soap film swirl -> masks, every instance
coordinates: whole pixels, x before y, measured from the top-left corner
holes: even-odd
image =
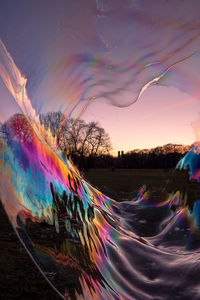
[[[43,275],[63,299],[200,299],[199,274],[199,248],[200,244],[199,231],[199,202],[197,198],[193,206],[188,201],[187,191],[177,184],[177,191],[171,192],[166,185],[161,191],[148,191],[144,185],[133,200],[119,203],[103,194],[87,182],[70,160],[63,158],[56,144],[56,140],[40,123],[39,118],[31,103],[26,90],[26,79],[19,70],[2,42],[0,42],[0,74],[3,81],[22,111],[14,115],[4,122],[1,128],[0,167],[0,194],[3,205],[16,234]],[[151,55],[143,56],[136,63],[115,65],[92,55],[76,55],[63,60],[56,68],[55,74],[68,75],[68,70],[80,68],[73,82],[69,83],[68,91],[73,94],[74,100],[66,108],[66,120],[76,108],[80,101],[91,100],[104,97],[118,106],[126,106],[136,101],[147,87],[162,80],[174,66],[192,55],[198,48],[194,42],[198,41],[199,29],[198,24],[188,27],[184,24],[177,29],[186,33],[180,47],[176,46],[166,55],[164,48],[157,52],[152,51]],[[194,185],[199,183],[199,156],[197,142],[178,165],[178,169],[189,169],[189,177],[185,171],[185,187],[192,191]],[[131,88],[135,77],[139,80],[134,88],[137,96],[122,103],[114,96]],[[116,89],[115,83],[111,80],[116,72],[120,77],[121,87]],[[97,0],[100,22],[103,17],[101,13],[106,8]],[[180,171],[174,170],[174,181]],[[147,68],[152,66],[154,70],[146,73]],[[159,57],[159,61],[155,61],[155,57]],[[154,63],[148,62],[150,57]],[[178,25],[171,22],[170,26]],[[188,179],[195,179],[194,183]],[[60,89],[59,93],[65,93]]]
[[[186,299],[189,295],[198,300],[199,271],[198,264],[199,253],[198,226],[195,222],[198,209],[194,207],[192,213],[186,208],[182,193],[178,192],[163,198],[163,202],[156,203],[153,192],[148,197],[144,187],[140,190],[137,198],[127,202],[117,203],[104,195],[85,181],[70,161],[64,161],[61,155],[54,152],[34,131],[32,121],[22,114],[16,114],[7,121],[2,127],[1,154],[1,197],[4,207],[17,234],[39,269],[62,297],[72,299],[163,299],[172,299],[173,295]],[[173,283],[169,291],[169,281]],[[177,278],[180,271],[183,275]],[[142,237],[143,232],[148,236]],[[187,288],[183,288],[184,281]]]

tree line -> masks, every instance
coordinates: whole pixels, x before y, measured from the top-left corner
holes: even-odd
[[[151,169],[160,168],[162,169],[175,168],[178,162],[183,158],[184,154],[182,153],[177,152],[169,153],[160,153],[158,154],[152,151],[151,153],[127,153],[122,157],[119,159],[119,163],[117,163],[118,167],[129,168],[140,169],[144,168],[145,169]]]
[[[41,114],[40,117],[40,121],[44,126],[46,130],[50,129],[52,135],[57,137],[57,143],[64,157],[70,157],[74,163],[78,165],[80,169],[86,170],[93,167],[110,167],[110,162],[108,165],[108,158],[111,159],[110,153],[112,146],[110,137],[103,127],[101,127],[98,122],[93,121],[88,123],[81,119],[69,119],[67,123],[63,122],[65,118],[61,112],[50,112],[45,115]]]
[[[177,164],[185,154],[190,150],[190,146],[177,145],[173,144],[168,144],[161,147],[157,147],[153,149],[145,149],[141,150],[137,149],[124,154],[123,152],[117,157],[112,156],[110,153],[112,146],[110,137],[102,127],[96,122],[87,122],[81,119],[75,120],[71,118],[65,124],[64,115],[60,112],[52,112],[40,115],[40,121],[44,126],[46,130],[50,130],[53,136],[57,138],[57,143],[64,158],[71,158],[74,163],[82,170],[87,170],[91,168],[112,168],[113,170],[116,168],[132,168],[136,169],[145,168],[160,168],[164,169],[171,168],[175,168]],[[7,121],[3,124],[0,124],[0,138],[6,134],[7,130],[6,131]]]
[[[44,115],[40,115],[40,120],[46,129],[50,129],[54,138],[56,135],[58,145],[64,157],[71,157],[72,161],[81,169],[86,170],[90,168],[113,168],[111,169],[120,168],[175,168],[177,163],[184,155],[189,150],[189,146],[169,144],[162,147],[157,147],[153,149],[135,150],[122,155],[119,157],[113,157],[110,153],[112,146],[110,137],[106,131],[100,126],[98,122],[87,122],[81,119],[75,120],[71,118],[67,123],[63,123],[64,117],[61,112],[51,112]]]

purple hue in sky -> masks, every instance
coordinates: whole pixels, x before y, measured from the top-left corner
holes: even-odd
[[[199,57],[200,43],[199,1],[179,1],[123,0],[51,1],[1,1],[0,8],[0,36],[17,65],[28,80],[27,87],[31,99],[38,113],[61,109],[71,115],[77,114],[82,110],[73,108],[79,103],[84,106],[88,98],[94,97],[94,101],[82,116],[88,120],[98,120],[110,135],[113,142],[114,151],[121,150],[127,151],[136,148],[147,148],[171,142],[188,144],[194,141],[192,124],[198,118],[199,104],[199,69],[200,61]],[[0,81],[1,103],[1,112],[7,116],[17,110],[16,104],[12,104],[12,98]],[[150,86],[158,76],[160,84],[148,88],[137,102],[136,99],[144,87]]]

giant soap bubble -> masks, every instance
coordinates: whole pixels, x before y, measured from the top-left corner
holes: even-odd
[[[123,107],[131,105],[138,101],[146,89],[154,84],[173,85],[197,97],[198,93],[196,86],[198,75],[193,82],[182,64],[199,55],[200,43],[199,1],[102,1],[73,2],[69,1],[49,5],[48,10],[42,6],[32,6],[33,19],[38,15],[38,23],[33,27],[42,32],[38,38],[41,51],[45,53],[44,63],[39,55],[34,54],[34,43],[10,43],[11,51],[4,40],[0,40],[0,64],[1,88],[10,93],[9,101],[2,99],[0,109],[1,117],[0,154],[0,196],[2,204],[17,235],[44,277],[63,299],[199,299],[199,244],[198,240],[199,224],[199,198],[193,206],[188,206],[183,187],[179,185],[176,179],[179,171],[174,172],[175,191],[169,192],[166,186],[159,194],[159,200],[155,200],[157,192],[147,191],[144,185],[131,201],[117,202],[104,194],[86,181],[71,160],[63,156],[57,144],[56,138],[41,124],[39,116],[41,112],[60,111],[65,114],[64,125],[73,116],[77,120],[92,101],[105,101],[114,106]],[[183,185],[190,185],[188,179],[195,179],[194,185],[198,184],[199,176],[199,144],[197,140],[191,150],[177,166],[181,169],[190,168],[190,173],[185,172]],[[14,44],[21,50],[24,45],[24,53],[13,55]],[[23,26],[20,38],[29,39],[29,34]],[[27,20],[27,28],[32,28]],[[26,50],[31,56],[26,58]],[[31,69],[37,73],[35,78]],[[23,4],[28,12],[27,4]],[[25,69],[27,76],[23,75]]]

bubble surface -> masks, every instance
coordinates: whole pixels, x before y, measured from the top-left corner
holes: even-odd
[[[92,101],[103,99],[118,107],[128,106],[136,102],[147,88],[154,84],[169,84],[171,78],[176,78],[172,85],[182,87],[180,77],[190,82],[190,78],[181,73],[180,64],[198,55],[200,48],[199,2],[175,1],[173,6],[170,1],[160,1],[156,4],[150,1],[110,1],[97,0],[92,6],[86,6],[83,19],[91,21],[83,30],[84,34],[80,36],[79,28],[74,27],[78,19],[71,23],[73,45],[66,55],[65,50],[59,50],[59,58],[48,66],[36,88],[30,91],[36,99],[40,93],[45,99],[31,101],[28,91],[26,76],[22,74],[3,42],[0,40],[0,77],[20,110],[8,118],[1,124],[0,147],[0,200],[18,237],[45,278],[63,299],[199,299],[199,254],[200,240],[199,235],[200,217],[199,213],[200,197],[198,193],[200,176],[199,153],[199,142],[194,143],[191,149],[179,163],[174,173],[175,190],[170,190],[170,182],[159,189],[149,188],[144,185],[130,201],[117,202],[104,194],[85,180],[71,160],[63,157],[53,136],[40,122],[38,111],[63,109],[66,123],[73,114],[78,118]],[[194,84],[187,87],[194,96],[199,92]],[[61,26],[62,30],[68,30],[68,19],[64,17]],[[0,111],[4,113],[4,106],[1,101]],[[81,42],[83,51],[76,48]],[[178,181],[179,176],[183,177],[180,185]]]

